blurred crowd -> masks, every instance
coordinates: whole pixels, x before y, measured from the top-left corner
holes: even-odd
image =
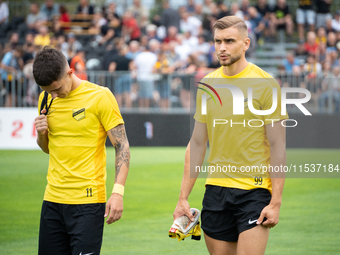
[[[101,75],[106,77],[95,81],[112,89],[121,107],[158,107],[162,108],[175,107],[190,108],[190,97],[194,97],[190,89],[190,85],[201,79],[206,74],[220,67],[214,48],[212,25],[218,19],[228,15],[237,15],[246,21],[251,44],[246,57],[256,58],[256,50],[267,43],[279,42],[278,33],[284,33],[284,43],[296,42],[296,49],[287,52],[287,56],[278,67],[277,78],[281,86],[302,86],[311,90],[320,107],[325,107],[330,100],[334,101],[338,112],[340,97],[340,85],[336,82],[327,82],[327,78],[340,78],[339,62],[340,50],[340,11],[331,12],[332,0],[300,0],[296,12],[292,12],[285,0],[276,0],[273,6],[268,5],[267,0],[258,0],[250,4],[249,0],[234,1],[229,6],[222,0],[204,0],[204,4],[198,4],[193,0],[188,0],[186,4],[174,10],[166,0],[158,7],[142,6],[141,0],[134,0],[132,5],[122,12],[118,10],[115,0],[109,0],[102,6],[93,6],[86,0],[80,0],[75,13],[69,13],[67,6],[60,5],[52,0],[47,0],[41,5],[31,2],[29,14],[25,17],[13,17],[10,21],[7,3],[0,0],[0,51],[1,67],[0,106],[19,106],[17,96],[28,106],[36,106],[39,89],[32,76],[32,62],[37,51],[47,45],[61,50],[78,76],[83,79],[91,80],[95,76]],[[107,71],[99,74],[99,70]]]

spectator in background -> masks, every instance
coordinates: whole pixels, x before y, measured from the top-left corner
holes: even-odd
[[[171,26],[168,28],[167,35],[163,40],[164,43],[168,43],[172,41],[178,42],[177,41],[177,35],[178,31],[176,27],[175,26]]]
[[[125,42],[129,42],[133,40],[139,40],[140,36],[141,38],[141,33],[140,28],[135,18],[133,17],[131,12],[130,11],[126,11],[123,16],[122,25],[122,36],[125,40]]]
[[[300,64],[300,63],[299,59],[295,58],[294,53],[292,52],[288,52],[286,57],[287,58],[283,60],[283,65],[286,71],[286,72],[291,73],[292,73],[294,65],[295,66],[299,66]]]
[[[244,20],[244,16],[242,11],[239,8],[239,6],[237,2],[233,2],[232,4],[231,2],[231,6],[230,11],[231,9],[231,15],[237,16],[238,17]]]
[[[190,32],[191,31],[188,31],[184,32],[184,38],[182,42],[183,44],[187,44],[191,49],[192,52],[196,47],[197,47],[199,42],[197,37],[196,36],[192,36]]]
[[[27,80],[27,94],[24,99],[26,103],[30,106],[34,107],[38,106],[39,93],[38,89],[38,85],[37,85],[33,76],[33,59],[24,65],[23,69],[23,73],[25,77]]]
[[[202,14],[205,15],[211,15],[212,13],[213,6],[214,4],[212,0],[204,0],[204,4],[202,6]]]
[[[107,21],[107,24],[102,26],[102,27],[104,30],[106,26],[114,30],[114,33],[116,37],[121,37],[122,25],[122,23],[120,17],[116,11],[116,4],[111,2],[106,10],[105,17]]]
[[[16,104],[16,99],[12,100],[12,94],[13,92],[16,96],[17,95],[19,91],[17,91],[17,80],[19,72],[23,69],[24,63],[22,59],[23,52],[21,46],[16,45],[14,48],[5,54],[1,62],[2,74],[1,73],[3,85],[5,85],[6,95],[6,99],[5,106],[8,107],[15,106]]]
[[[116,80],[114,92],[119,107],[123,107],[123,104],[127,108],[131,108],[132,104],[130,96],[132,81],[131,74],[128,72],[132,70],[133,61],[125,56],[128,50],[128,46],[124,44],[119,50],[119,53],[113,58],[108,70],[111,72],[119,71],[118,76]]]
[[[6,24],[8,21],[9,13],[9,9],[7,3],[2,0],[0,0],[0,32],[4,24]]]
[[[304,70],[310,78],[315,78],[319,73],[320,75],[322,71],[322,67],[321,64],[317,62],[317,59],[315,55],[313,54],[309,54],[307,58],[307,63],[305,63],[304,68]]]
[[[94,13],[94,6],[90,5],[88,2],[88,0],[79,0],[79,4],[77,8],[76,14],[78,14],[93,15]]]
[[[250,7],[249,0],[243,0],[241,1],[240,10],[242,11],[244,15],[248,15],[248,8]]]
[[[23,49],[23,55],[22,57],[24,65],[29,64],[27,63],[33,62],[33,60],[35,56],[36,52],[35,51],[35,46],[31,43],[27,43],[29,44],[24,44]]]
[[[336,52],[337,50],[336,46],[337,40],[336,34],[333,32],[329,32],[327,36],[327,53],[331,53],[329,52],[334,51]]]
[[[32,44],[33,46],[34,42],[34,39],[35,35],[31,32],[29,32],[25,35],[25,39],[24,46],[25,48],[25,45]]]
[[[170,92],[168,75],[173,71],[171,67],[170,66],[170,61],[169,61],[165,52],[162,51],[158,53],[157,57],[157,61],[154,67],[153,72],[159,75],[160,76],[156,79],[156,83],[157,91],[159,94],[159,104],[160,108],[168,108],[169,106],[169,90]]]
[[[333,71],[325,77],[325,78],[322,83],[321,90],[321,94],[319,98],[319,108],[321,113],[325,113],[327,102],[330,112],[334,110],[330,108],[333,104],[333,100],[335,104],[335,112],[339,114],[340,96],[340,67],[338,66],[337,66],[332,69]]]
[[[163,13],[162,13],[160,22],[165,28],[167,32],[170,26],[175,26],[179,32],[180,30],[180,20],[181,18],[178,12],[170,7],[169,2],[168,0],[164,0],[163,3]]]
[[[293,25],[292,14],[291,16],[287,3],[286,5],[286,0],[277,0],[277,4],[275,6],[273,10],[272,18],[272,22],[270,24],[273,36],[275,33],[276,35],[276,30],[285,29],[286,33],[290,42],[293,31]]]
[[[64,31],[62,27],[62,25],[58,17],[55,17],[52,22],[52,26],[50,32],[51,41],[51,45],[52,47],[56,47],[57,42],[57,38],[61,35],[64,35]]]
[[[19,34],[17,32],[13,32],[13,34],[12,32],[9,38],[9,41],[8,42],[11,48],[15,48],[15,46],[17,46],[19,42]]]
[[[195,10],[193,14],[195,17],[202,21],[203,21],[204,15],[206,14],[203,14],[202,9],[202,4],[196,4],[195,6]]]
[[[148,24],[146,27],[146,35],[148,39],[149,42],[152,39],[157,39],[158,41],[157,34],[157,26],[153,24]]]
[[[39,11],[39,7],[37,3],[32,3],[30,6],[30,12],[27,16],[26,21],[27,26],[30,30],[36,34],[38,33],[39,29],[40,26],[44,24],[43,23],[47,21],[47,17],[44,13],[40,12]]]
[[[316,6],[317,10],[316,15],[316,27],[318,28],[325,25],[327,22],[327,20],[331,20],[332,18],[332,16],[330,12],[330,8],[332,1],[333,0],[316,0]]]
[[[142,24],[143,18],[146,17],[148,18],[149,16],[149,12],[147,8],[146,8],[142,5],[140,0],[133,0],[133,5],[128,8],[128,12],[129,10],[131,12],[133,17],[137,20],[138,24]]]
[[[267,20],[268,22],[271,18],[271,15],[272,11],[268,4],[267,5],[267,0],[258,0],[256,5],[255,6],[255,7],[260,14],[262,15],[263,19]]]
[[[129,59],[133,60],[137,57],[136,56],[140,54],[140,43],[137,41],[131,41],[129,44],[129,49],[126,55]]]
[[[192,36],[198,36],[202,31],[202,22],[194,16],[190,16],[190,15],[186,10],[181,13],[180,28],[183,33],[188,31],[190,32]]]
[[[60,14],[59,21],[62,22],[71,22],[71,19],[69,14],[65,6],[63,5],[61,5],[60,8]],[[67,29],[69,28],[64,28]]]
[[[43,47],[44,46],[50,45],[51,41],[51,39],[48,33],[48,27],[44,25],[39,27],[39,34],[36,35],[34,41],[34,43],[35,45]]]
[[[78,41],[74,33],[69,33],[67,37],[67,44],[65,45],[67,49],[68,60],[71,60],[76,54],[78,50],[82,48],[82,44]]]
[[[124,42],[123,38],[116,37],[113,41],[113,45],[111,45],[111,44],[106,47],[106,51],[104,55],[104,58],[102,62],[102,70],[109,70],[110,63],[114,60],[118,53],[120,49],[124,44]]]
[[[334,19],[332,19],[331,24],[332,29],[337,32],[340,32],[340,10],[337,10],[335,13]]]
[[[70,68],[74,70],[75,75],[82,80],[87,80],[86,66],[85,63],[85,50],[82,48],[81,48],[77,50],[76,54],[72,59],[70,63]]]
[[[320,26],[317,30],[317,34],[316,43],[320,44],[321,43],[327,43],[326,30],[325,28],[321,26],[321,28]]]
[[[304,42],[304,27],[306,23],[308,23],[310,31],[314,31],[315,27],[315,12],[313,9],[313,0],[299,0],[299,5],[296,11],[296,21],[298,25],[298,30],[299,38],[300,42]]]
[[[332,51],[328,53],[326,57],[326,60],[330,62],[331,66],[331,68],[333,68],[337,66],[339,66],[339,64],[338,55],[336,51]]]
[[[316,36],[315,32],[311,31],[310,30],[307,34],[307,41],[304,43],[304,47],[307,54],[312,54],[317,55],[318,53],[318,44],[316,42]]]
[[[249,7],[248,10],[248,20],[251,24],[251,31],[255,33],[257,40],[261,37],[266,26],[265,22],[263,21],[262,16],[260,13],[258,13],[255,7]]]
[[[209,53],[210,45],[207,41],[206,43],[205,37],[203,35],[199,35],[198,38],[198,43],[194,49],[193,51],[193,55],[197,58],[199,62],[202,62],[208,65],[208,59],[207,57]]]
[[[54,16],[58,16],[60,14],[59,11],[60,9],[59,4],[53,2],[55,1],[51,0],[45,0],[45,3],[41,6],[40,11],[42,13],[46,16],[49,21],[53,21],[52,20]]]
[[[216,6],[218,10],[217,20],[218,19],[223,18],[225,16],[229,16],[230,14],[228,6],[226,4],[225,5],[223,0],[217,0],[216,2]]]
[[[186,6],[186,10],[191,14],[193,14],[195,11],[195,6],[196,8],[195,1],[196,0],[189,0],[186,2],[188,2]]]
[[[157,55],[149,51],[150,44],[149,42],[149,47],[145,47],[144,51],[137,55],[134,61],[134,65],[137,72],[137,79],[139,86],[139,108],[150,108],[151,99],[153,98],[154,84],[154,80],[152,75],[153,69],[157,61]]]
[[[297,58],[301,59],[306,60],[307,53],[305,49],[304,43],[299,43],[296,48],[294,52],[294,54]]]
[[[185,43],[184,44],[185,36],[182,34],[177,34],[177,41],[179,43],[175,46],[175,50],[176,54],[181,58],[179,59],[183,62],[186,62],[193,49],[191,48],[189,44]]]
[[[319,47],[318,62],[321,63],[323,66],[324,61],[325,62],[327,54],[327,48],[326,43],[322,42],[319,43]]]

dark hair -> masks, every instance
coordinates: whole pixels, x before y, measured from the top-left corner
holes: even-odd
[[[59,10],[60,8],[60,13],[62,14],[67,13],[67,10],[65,6],[64,5],[60,5]]]
[[[64,73],[67,63],[66,58],[61,51],[50,47],[51,46],[45,46],[42,50],[38,52],[35,58],[33,65],[33,75],[36,82],[39,86],[48,86],[52,84],[52,83],[61,79]]]
[[[226,16],[216,21],[213,26],[213,29],[218,29],[222,30],[231,27],[235,27],[239,30],[249,31],[248,30],[246,23],[240,18],[236,16]]]

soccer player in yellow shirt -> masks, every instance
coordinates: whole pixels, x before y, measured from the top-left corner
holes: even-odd
[[[124,187],[128,173],[130,157],[129,145],[125,131],[124,122],[120,113],[117,102],[109,89],[78,78],[74,73],[61,51],[51,48],[47,46],[36,55],[33,66],[33,75],[38,85],[44,90],[41,94],[39,100],[39,115],[35,120],[38,135],[37,143],[45,153],[49,154],[49,164],[47,178],[47,182],[41,214],[39,238],[39,255],[58,254],[62,255],[71,254],[100,254],[104,222],[104,217],[108,217],[106,221],[109,225],[122,217]],[[114,188],[106,204],[106,155],[105,142],[108,135],[116,151],[116,172]],[[42,103],[46,91],[48,95],[46,109]]]
[[[213,255],[257,255],[264,254],[269,234],[269,228],[274,227],[278,222],[284,184],[284,173],[264,171],[253,172],[241,171],[255,167],[274,167],[285,166],[286,162],[285,141],[285,128],[280,121],[288,118],[287,114],[281,116],[281,97],[280,88],[276,81],[267,73],[255,65],[246,61],[245,54],[250,44],[247,27],[243,20],[235,16],[227,16],[216,21],[213,27],[214,33],[215,48],[221,67],[204,78],[197,92],[197,104],[195,116],[195,126],[185,154],[184,172],[179,199],[173,215],[174,220],[183,215],[192,218],[188,199],[199,173],[198,169],[203,163],[208,141],[210,146],[208,162],[210,171],[207,178],[201,218],[206,243],[209,253]],[[244,110],[242,104],[243,114],[233,114],[233,99],[231,93],[222,93],[222,89],[216,85],[231,83],[247,96],[244,100]],[[266,115],[255,114],[247,107],[248,92],[248,88],[252,89],[253,93],[251,101],[254,109],[260,111],[272,109],[274,89],[277,91],[277,108]],[[214,88],[221,98],[221,106],[208,99],[203,102],[202,95],[206,93],[208,86]],[[204,114],[202,105],[206,107]]]

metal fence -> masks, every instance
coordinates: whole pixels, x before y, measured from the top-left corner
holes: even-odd
[[[115,96],[122,112],[163,112],[174,113],[183,112],[187,113],[195,109],[195,98],[197,90],[197,82],[203,78],[204,74],[200,73],[187,74],[181,73],[174,73],[166,75],[154,75],[150,80],[139,80],[133,72],[88,71],[86,75],[89,81],[109,88]],[[339,114],[340,96],[340,78],[334,78],[330,75],[326,76],[316,76],[302,74],[276,73],[275,77],[281,87],[294,87],[305,88],[311,92],[311,100],[303,105],[312,113],[331,114]],[[38,104],[38,98],[41,91],[40,87],[35,82],[31,72],[26,70],[26,72],[8,73],[7,79],[1,79],[0,84],[0,107],[36,107]],[[296,106],[290,105],[289,104],[287,109],[289,113],[302,113]],[[289,94],[289,98],[301,98],[306,96],[297,93]]]

